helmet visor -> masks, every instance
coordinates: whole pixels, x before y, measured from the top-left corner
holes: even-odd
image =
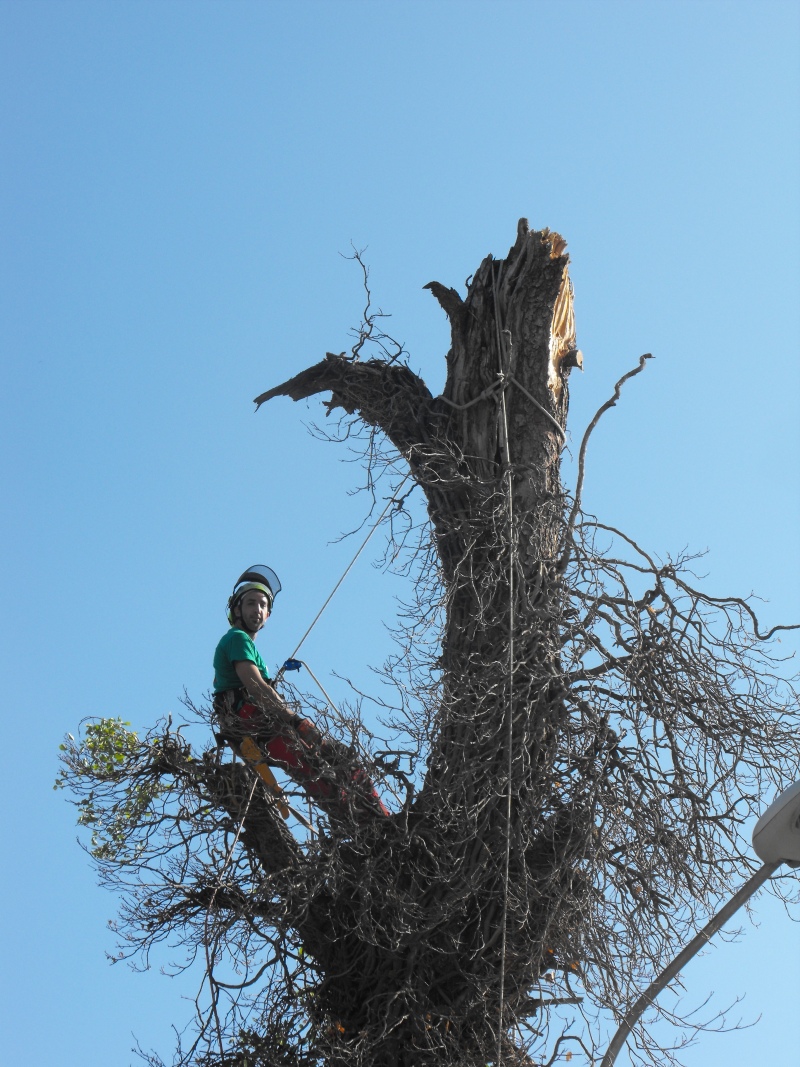
[[[266,585],[272,593],[273,601],[281,589],[281,584],[275,572],[269,567],[262,565],[253,565],[246,570],[238,579],[234,587],[234,595],[237,591],[239,586],[245,583],[254,583]]]

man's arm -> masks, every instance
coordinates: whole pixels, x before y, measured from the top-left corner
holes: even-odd
[[[248,660],[236,660],[234,664],[237,676],[249,695],[261,705],[265,711],[274,715],[286,724],[296,725],[299,720],[297,716],[288,709],[273,687],[265,681],[255,663]]]

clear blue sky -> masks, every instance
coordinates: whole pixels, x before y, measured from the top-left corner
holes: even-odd
[[[657,355],[596,433],[588,468],[585,503],[656,551],[709,547],[705,568],[713,592],[763,595],[767,623],[800,618],[799,525],[800,6],[781,2],[416,2],[253,3],[6,0],[0,7],[0,342],[4,366],[2,579],[6,762],[2,773],[3,1058],[32,1067],[106,1067],[131,1063],[132,1038],[167,1052],[171,1025],[189,1020],[195,976],[174,980],[106,964],[114,906],[74,841],[73,812],[51,788],[60,738],[86,715],[119,714],[139,728],[207,691],[228,588],[243,566],[261,560],[277,569],[286,587],[262,644],[268,663],[285,658],[354,549],[331,541],[361,518],[362,502],[346,495],[359,476],[340,451],[309,439],[302,421],[322,417],[321,406],[277,401],[254,416],[250,398],[347,343],[362,306],[358,274],[339,254],[366,245],[375,295],[434,392],[442,383],[447,324],[423,285],[433,279],[459,287],[487,253],[505,255],[521,215],[568,238],[585,374],[573,373],[571,428],[576,437],[619,375],[647,350]],[[741,1017],[762,1023],[740,1035],[704,1038],[686,1057],[691,1067],[796,1064],[800,933],[763,893],[740,945],[719,945],[686,972],[687,1002],[696,1006],[713,990],[718,1007],[745,993]],[[380,662],[388,646],[381,626],[403,585],[362,561],[303,651],[310,664],[341,694],[333,669],[369,684],[366,664]]]

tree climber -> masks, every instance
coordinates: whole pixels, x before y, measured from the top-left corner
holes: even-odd
[[[388,814],[365,770],[354,763],[352,754],[345,745],[322,735],[309,719],[301,717],[289,708],[277,692],[264,661],[255,646],[255,637],[269,617],[281,584],[273,569],[255,564],[246,570],[237,581],[227,606],[227,616],[231,627],[218,643],[214,657],[214,708],[222,727],[223,737],[242,752],[251,764],[260,758],[280,767],[317,803],[330,815],[340,818],[345,815]],[[264,780],[279,792],[269,772],[258,771]]]

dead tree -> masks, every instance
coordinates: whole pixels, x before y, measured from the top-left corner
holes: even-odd
[[[394,350],[363,358],[383,338],[369,309],[353,351],[327,357],[256,400],[329,394],[328,411],[342,410],[347,433],[362,427],[371,479],[407,475],[424,495],[426,513],[408,552],[413,594],[388,672],[397,684],[396,705],[383,716],[387,741],[363,747],[358,716],[330,725],[384,784],[403,787],[393,818],[320,820],[318,835],[292,835],[257,778],[213,748],[196,757],[178,733],[164,725],[142,740],[107,719],[65,747],[62,783],[73,788],[104,878],[124,892],[120,931],[126,951],[143,953],[175,933],[204,964],[205,998],[198,997],[198,1031],[174,1062],[218,1067],[284,1065],[407,1067],[553,1063],[569,1048],[591,1057],[597,1012],[620,1014],[731,882],[746,875],[751,861],[739,827],[765,794],[790,779],[796,755],[797,693],[747,600],[712,597],[692,585],[689,556],[659,561],[623,533],[582,512],[579,495],[589,429],[581,445],[578,484],[570,495],[561,480],[570,369],[580,364],[564,240],[521,223],[506,260],[486,257],[464,297],[436,282],[427,285],[448,316],[452,338],[444,392],[435,398]],[[640,1033],[642,1052],[665,1062]]]

